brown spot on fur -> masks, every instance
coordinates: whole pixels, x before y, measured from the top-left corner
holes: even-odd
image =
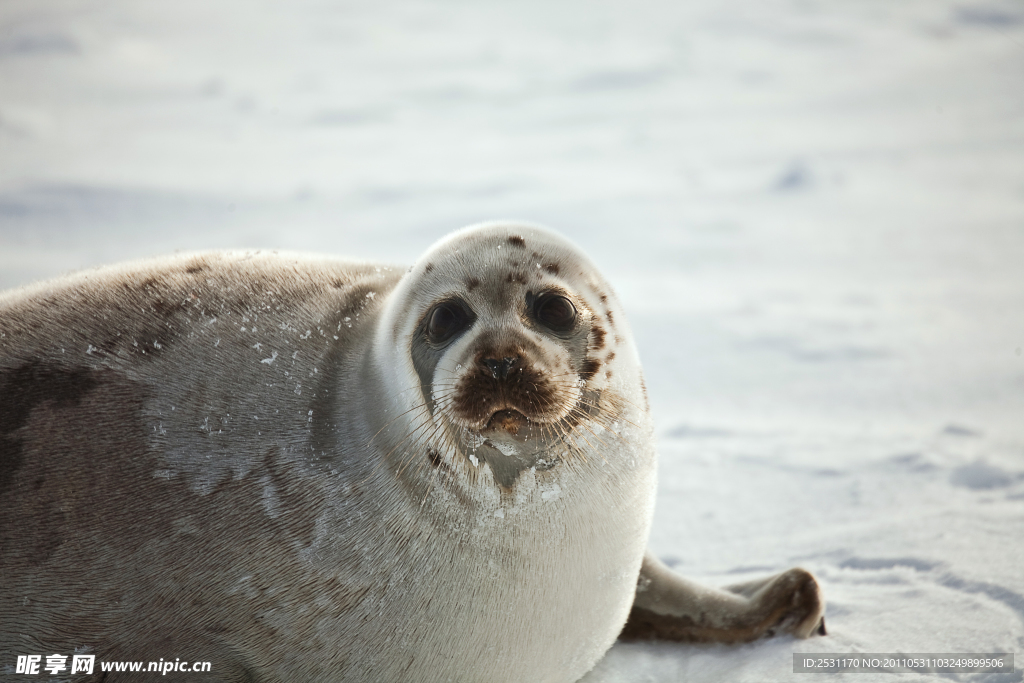
[[[83,368],[67,369],[44,365],[34,361],[16,369],[0,374],[0,496],[10,486],[16,472],[24,463],[22,443],[16,433],[27,421],[32,410],[38,405],[49,402],[57,409],[77,404],[96,385],[92,372]]]
[[[198,261],[185,268],[184,272],[188,274],[197,274],[204,271],[208,269],[208,266],[204,263]]]
[[[609,310],[605,311],[608,322],[613,326],[614,326],[614,321],[612,312]]]
[[[425,267],[425,273],[429,273],[434,269],[434,265],[432,263],[428,263]]]
[[[525,275],[521,273],[510,272],[505,280],[509,283],[518,283],[523,285],[527,284],[527,279]]]
[[[553,275],[558,275],[559,271],[559,265],[552,263],[543,265],[544,270]]]
[[[507,241],[511,245],[516,247],[520,247],[520,248],[525,246],[525,242],[522,236],[510,236]]]
[[[599,360],[592,358],[588,358],[583,363],[579,374],[580,378],[586,381],[592,378],[601,367],[601,363]]]
[[[599,298],[602,304],[607,302],[607,295],[603,294],[601,294]]]
[[[436,468],[441,466],[442,462],[440,454],[436,449],[432,448],[427,448],[427,455],[430,463]]]
[[[19,422],[24,424],[2,440],[8,451],[2,459],[10,463],[11,449],[24,460],[3,497],[4,514],[0,516],[0,546],[5,571],[14,575],[51,562],[75,562],[75,558],[88,557],[87,562],[96,562],[94,555],[108,558],[113,549],[99,550],[91,540],[94,528],[135,529],[139,519],[126,511],[133,508],[126,500],[138,500],[139,492],[124,483],[131,470],[152,465],[142,464],[146,436],[137,417],[144,399],[131,383],[112,370],[62,369],[33,363],[5,376],[3,399],[24,398],[24,406],[13,410],[6,404],[0,410],[7,427]],[[117,553],[134,551],[132,533],[118,538]],[[98,520],[120,519],[118,524],[92,524]],[[96,492],[101,486],[108,486],[103,495]],[[112,491],[123,493],[120,501]]]
[[[471,291],[480,285],[480,280],[475,277],[471,277],[466,280],[467,291]]]
[[[606,333],[604,329],[597,325],[593,325],[591,332],[591,338],[590,349],[596,351],[604,348],[605,344]]]
[[[159,315],[166,318],[171,317],[180,310],[184,309],[184,305],[180,303],[174,303],[168,302],[163,299],[158,298],[153,301],[152,306],[153,310]]]
[[[335,279],[331,282],[331,286],[335,289],[340,289],[345,288],[346,284],[343,280],[339,279]]]

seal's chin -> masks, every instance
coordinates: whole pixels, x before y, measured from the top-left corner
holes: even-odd
[[[524,427],[529,423],[529,419],[522,413],[514,409],[505,409],[494,412],[481,432],[485,434],[497,432],[504,433],[515,436],[519,433],[520,429]]]

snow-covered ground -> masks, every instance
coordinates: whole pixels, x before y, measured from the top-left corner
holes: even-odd
[[[663,455],[652,547],[683,574],[725,584],[799,564],[817,573],[827,594],[829,637],[802,641],[778,639],[738,647],[618,644],[585,681],[817,681],[827,675],[792,673],[792,652],[1024,652],[1024,3],[1006,0],[935,0],[499,1],[178,0],[170,3],[4,0],[0,5],[0,286],[13,286],[73,269],[140,256],[213,247],[276,247],[409,262],[443,233],[479,219],[517,217],[547,224],[569,235],[596,259],[625,302],[644,362]],[[1017,674],[951,677],[957,680],[1021,681]],[[925,680],[925,676],[891,674],[884,681]]]

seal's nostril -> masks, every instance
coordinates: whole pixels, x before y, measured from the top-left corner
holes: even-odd
[[[495,359],[485,358],[480,361],[492,374],[494,378],[498,379],[502,371],[502,362]]]

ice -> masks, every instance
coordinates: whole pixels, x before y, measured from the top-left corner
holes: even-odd
[[[91,4],[5,0],[0,12],[0,286],[12,286],[75,269],[143,256],[220,247],[294,249],[408,264],[447,231],[478,220],[514,217],[550,224],[585,248],[617,292],[633,330],[660,439],[661,471],[651,548],[684,575],[721,585],[802,565],[822,579],[830,636],[798,642],[781,638],[740,646],[618,644],[585,680],[589,683],[656,681],[809,681],[817,675],[792,673],[792,652],[1020,652],[1024,643],[1024,281],[1020,271],[1024,244],[1024,8],[1011,0],[782,0],[429,3],[217,2],[142,3],[119,0]],[[892,683],[926,678],[891,673]]]
[[[514,456],[519,452],[515,444],[515,443],[498,440],[489,441],[489,444],[498,450],[503,454],[507,456]]]
[[[540,487],[541,495],[541,499],[545,502],[551,502],[561,498],[562,492],[561,487],[557,484],[545,484]]]

